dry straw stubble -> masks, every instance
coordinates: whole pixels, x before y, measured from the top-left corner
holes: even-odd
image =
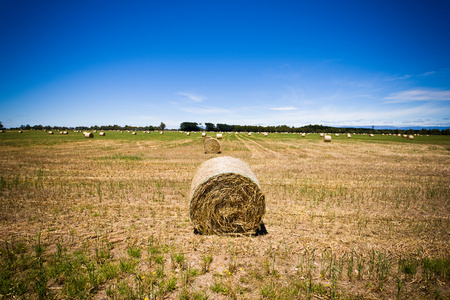
[[[194,226],[194,231],[203,234],[212,234],[245,235],[257,233],[262,225],[262,218],[265,213],[265,197],[256,176],[247,164],[238,159],[226,156],[211,159],[201,164],[192,181],[190,195],[190,217]]]

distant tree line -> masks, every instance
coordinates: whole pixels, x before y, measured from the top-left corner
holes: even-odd
[[[369,133],[379,134],[384,133],[401,134],[444,135],[450,135],[450,129],[426,129],[416,130],[410,129],[406,130],[398,129],[385,129],[365,128],[337,127],[318,125],[308,125],[300,127],[290,127],[286,125],[272,126],[241,125],[231,125],[219,123],[215,125],[212,123],[204,123],[203,127],[201,123],[191,122],[184,122],[180,124],[180,130],[185,131],[204,131],[202,130],[221,132],[267,132],[272,133],[277,132],[306,133],[319,133],[323,132],[334,133],[364,133],[371,134]]]
[[[46,126],[40,125],[36,125],[32,126],[28,124],[26,125],[22,125],[19,127],[13,127],[9,129],[16,130],[45,130],[43,129],[50,130],[87,130],[85,131],[92,130],[121,130],[146,131],[165,130],[166,126],[163,122],[158,126],[134,126],[128,125],[122,126],[116,125],[105,125],[97,126],[99,125],[87,126],[78,126],[74,127],[60,126],[52,126],[48,125]],[[3,128],[3,125],[0,126]]]
[[[367,133],[380,134],[384,133],[399,134],[444,135],[450,135],[450,129],[429,129],[423,128],[419,130],[410,129],[406,130],[400,129],[375,129],[372,125],[372,128],[332,127],[331,126],[315,125],[310,124],[305,126],[297,127],[291,127],[286,125],[272,126],[240,125],[231,125],[220,123],[215,124],[211,123],[206,123],[188,122],[182,122],[180,126],[179,130],[184,131],[202,131],[225,132],[266,132],[273,133],[277,132],[306,133],[318,133],[322,132],[333,133]],[[68,127],[64,126],[50,126],[36,125],[32,126],[28,124],[15,128],[9,129],[32,130],[41,130],[45,129],[50,130],[119,130],[148,131],[165,130],[166,126],[163,122],[158,126],[134,126],[128,125],[122,126],[116,125],[101,125]],[[4,128],[2,122],[0,122],[0,129]]]

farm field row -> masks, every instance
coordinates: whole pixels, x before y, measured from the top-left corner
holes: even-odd
[[[4,297],[50,298],[135,299],[274,299],[330,298],[334,299],[449,298],[450,258],[450,136],[418,136],[411,140],[385,135],[332,136],[332,143],[324,143],[317,133],[302,138],[299,134],[223,134],[221,154],[204,154],[201,133],[186,134],[179,132],[123,133],[106,131],[106,135],[87,139],[80,133],[50,135],[42,131],[8,132],[0,133],[0,292]],[[203,236],[194,234],[189,215],[189,196],[191,181],[199,165],[206,160],[218,156],[232,156],[248,164],[258,179],[266,198],[266,213],[263,219],[269,234],[256,237]]]

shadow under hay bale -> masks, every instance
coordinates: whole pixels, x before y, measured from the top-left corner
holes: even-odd
[[[190,195],[190,217],[193,223],[195,233],[208,235],[212,234],[231,235],[261,235],[268,233],[261,219],[265,213],[265,198],[258,181],[255,175],[247,164],[238,159],[230,157],[218,157],[204,162],[197,171],[192,181]]]
[[[206,137],[203,139],[203,143],[205,154],[214,154],[221,153],[221,148],[220,144],[218,140],[210,137]]]

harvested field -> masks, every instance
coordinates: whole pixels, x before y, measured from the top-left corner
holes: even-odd
[[[202,135],[173,132],[134,135],[109,132],[100,139],[85,139],[83,133],[52,135],[42,131],[24,131],[21,135],[8,131],[0,135],[0,282],[0,293],[5,298],[44,298],[139,299],[289,299],[448,299],[450,295],[450,136],[418,136],[411,140],[396,136],[366,136],[358,135],[333,137],[332,143],[324,143],[318,134],[303,136],[294,134],[246,135],[225,134],[221,142],[221,154],[204,154]],[[203,161],[219,156],[232,156],[245,162],[255,173],[265,197],[266,211],[263,220],[269,234],[255,237],[241,236],[196,235],[189,214],[189,191],[194,174]]]

